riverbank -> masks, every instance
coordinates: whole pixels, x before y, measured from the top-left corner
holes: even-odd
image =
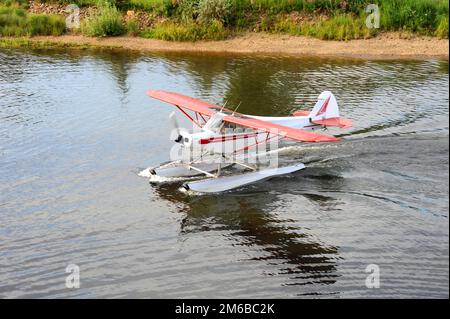
[[[148,52],[162,51],[167,52],[231,53],[307,56],[337,56],[353,58],[392,59],[418,59],[434,57],[448,59],[449,54],[448,27],[448,2],[441,0],[431,2],[427,0],[418,0],[414,2],[396,2],[392,0],[384,0],[380,2],[381,17],[379,28],[368,28],[366,6],[362,4],[349,5],[346,1],[314,2],[303,0],[284,2],[260,0],[191,0],[169,1],[149,0],[144,2],[136,0],[78,0],[80,23],[78,29],[69,29],[66,24],[68,13],[65,8],[70,1],[36,0],[7,0],[11,3],[0,5],[0,47],[31,47],[112,48]]]
[[[398,59],[449,58],[449,40],[432,37],[417,36],[405,38],[399,33],[384,33],[374,38],[345,41],[328,41],[305,37],[259,33],[248,33],[231,39],[216,41],[176,42],[125,36],[117,37],[95,38],[78,35],[48,36],[40,36],[19,39],[15,38],[0,38],[0,47],[24,46],[41,47],[46,46],[71,47],[88,48],[86,47],[122,49],[145,52],[186,52],[209,53],[229,53],[301,56],[333,56],[353,58],[388,59]],[[1,45],[6,41],[10,41],[8,45]]]

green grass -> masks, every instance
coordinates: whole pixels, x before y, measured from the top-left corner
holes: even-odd
[[[121,5],[130,9],[139,9],[147,11],[163,11],[165,6],[168,5],[172,6],[172,1],[170,0],[164,1],[166,0],[127,0],[129,1],[124,1],[122,2],[127,2]]]
[[[12,7],[10,6],[17,7],[28,8],[28,0],[0,0],[0,6],[3,7]]]
[[[381,2],[380,8],[381,26],[384,30],[393,31],[406,31],[421,34],[431,35],[437,31],[442,22],[442,16],[449,18],[448,17],[449,6],[448,1],[434,0],[412,0],[404,1],[386,0]]]
[[[66,26],[65,21],[62,17],[53,15],[36,14],[28,15],[28,23],[29,33],[32,35],[52,35],[56,36],[64,33]]]
[[[221,22],[216,20],[207,26],[192,23],[190,24],[176,24],[172,22],[165,22],[158,25],[151,29],[147,29],[141,33],[141,37],[172,41],[187,41],[210,40],[222,40],[229,36],[230,32],[229,30],[225,28]]]
[[[139,26],[136,20],[131,20],[127,22],[126,30],[127,28],[127,33],[132,36],[137,36],[139,33]]]
[[[442,38],[449,38],[449,17],[447,16],[440,16],[438,19],[439,22],[436,30],[435,33],[436,36]]]
[[[82,33],[86,35],[95,37],[116,36],[124,34],[126,32],[126,28],[123,23],[121,14],[116,7],[110,4],[103,4],[99,9],[99,11],[92,14],[83,22],[81,29]]]
[[[29,14],[22,8],[15,6],[0,6],[0,36],[24,36],[47,35],[52,35],[56,36],[65,33],[65,21],[63,17],[55,15],[33,14]]]
[[[23,48],[40,49],[63,48],[70,48],[87,49],[93,46],[81,44],[53,42],[51,41],[40,41],[42,40],[37,41],[27,37],[15,37],[13,38],[0,38],[0,48]]]
[[[308,22],[300,24],[296,24],[289,20],[281,19],[268,29],[267,31],[277,33],[285,33],[298,36],[309,36],[319,38],[325,40],[347,40],[363,38],[368,38],[376,34],[376,30],[368,29],[365,25],[365,20],[361,18],[356,18],[350,15],[339,15],[329,19],[312,23]]]
[[[243,0],[235,0],[231,2],[233,2],[235,7],[236,7],[236,11],[247,11],[259,12],[282,13],[288,13],[294,11],[308,11],[310,12],[318,10],[337,10],[341,9],[340,3],[343,1],[337,0],[318,0],[314,1],[302,0],[255,0],[251,1]]]
[[[11,37],[1,38],[0,36],[0,48],[15,49],[19,49],[23,48],[28,49],[54,49],[67,48],[79,50],[87,50],[106,51],[118,49],[118,46],[113,46],[95,45],[89,44],[67,43],[60,41],[56,38],[53,40],[45,40],[27,37]]]

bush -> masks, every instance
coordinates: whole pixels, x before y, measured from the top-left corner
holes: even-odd
[[[108,36],[118,36],[123,34],[127,31],[122,21],[122,17],[120,13],[115,6],[108,3],[108,4],[103,5],[99,8],[99,12],[93,14],[86,19],[82,25],[82,33],[89,36],[103,37]]]
[[[187,23],[191,23],[195,21],[196,21],[197,18],[199,13],[198,10],[199,0],[179,0],[178,3],[178,10],[177,10],[183,22]]]
[[[225,24],[229,24],[233,19],[233,9],[235,1],[233,0],[178,0],[178,6],[177,11],[183,22],[188,23],[197,22],[201,23],[205,25],[212,23],[214,21],[219,21]]]
[[[208,24],[214,21],[219,21],[224,24],[228,24],[232,21],[233,5],[232,0],[200,0],[198,6],[198,21],[204,24]]]
[[[177,7],[177,1],[169,0],[162,0],[162,2],[160,6],[158,6],[156,10],[158,11],[158,13],[164,16],[169,17],[173,15]]]
[[[206,27],[205,32],[203,39],[208,40],[222,40],[228,37],[229,36],[229,32],[227,30],[224,26],[222,22],[217,20],[214,20]]]

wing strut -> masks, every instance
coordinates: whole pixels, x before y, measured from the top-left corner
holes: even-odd
[[[180,106],[176,105],[177,108],[187,117],[195,124],[200,128],[202,128],[202,125],[192,118],[188,113],[183,110]]]

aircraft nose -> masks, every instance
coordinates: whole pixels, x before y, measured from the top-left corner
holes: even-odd
[[[182,142],[183,138],[183,137],[180,133],[174,141],[177,143],[178,143]]]

